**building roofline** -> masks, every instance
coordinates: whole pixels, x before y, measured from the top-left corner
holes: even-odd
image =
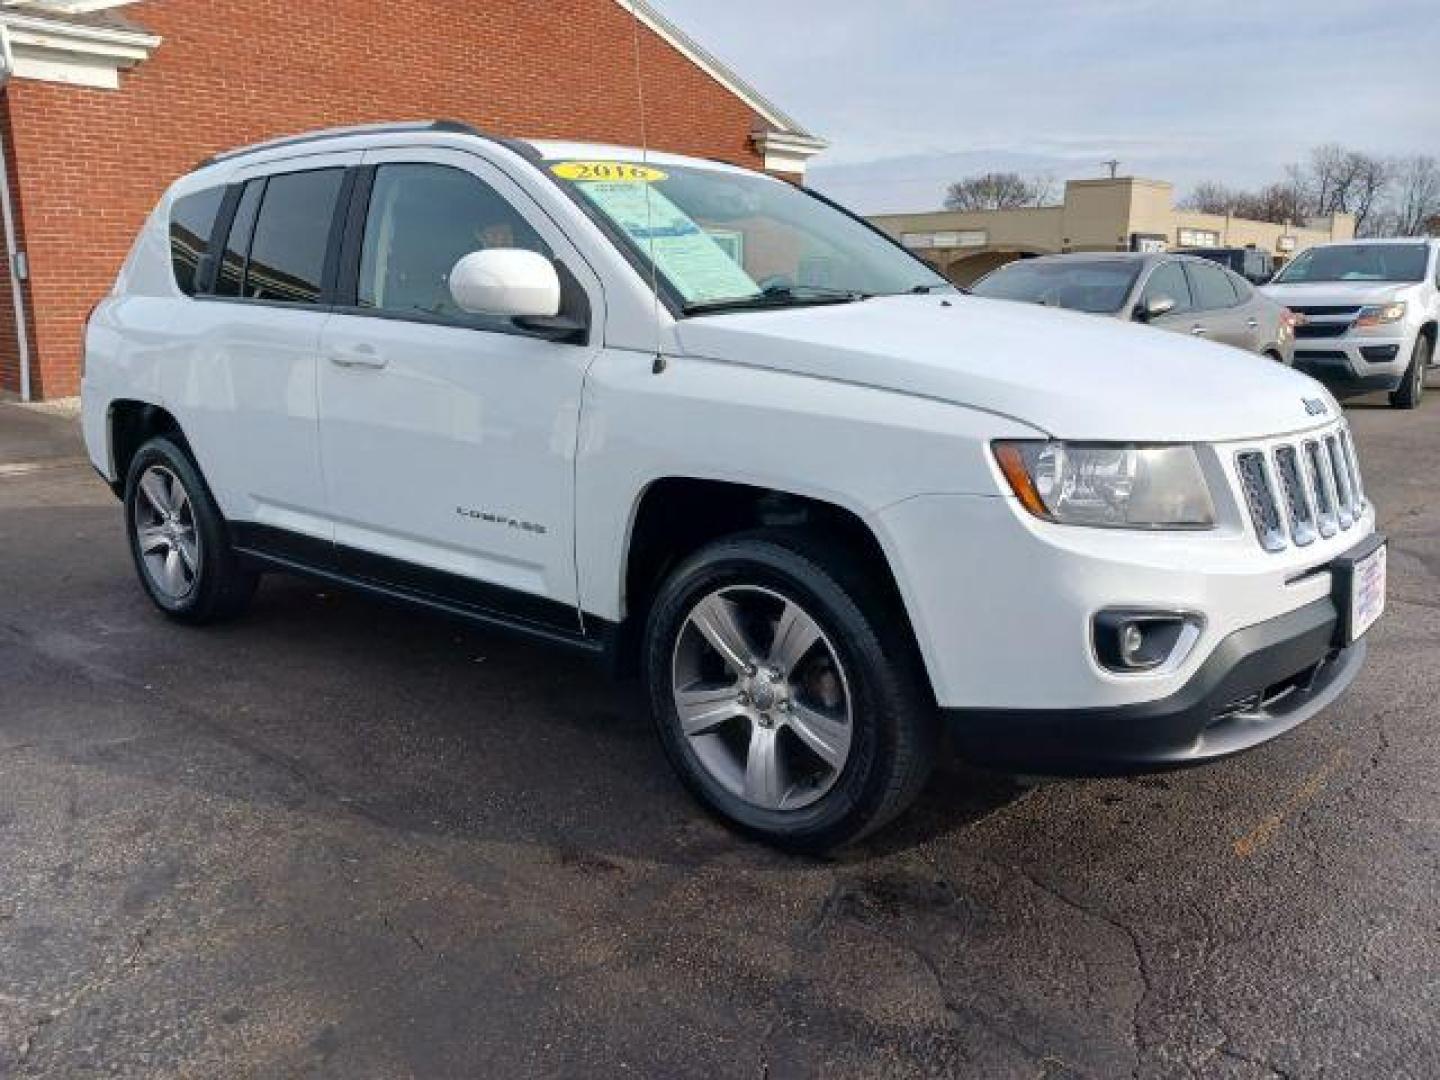
[[[781,132],[802,138],[824,143],[796,120],[781,109],[727,64],[697,42],[645,0],[614,0],[621,8],[639,18],[642,23],[698,66],[729,91],[744,102],[765,121]]]

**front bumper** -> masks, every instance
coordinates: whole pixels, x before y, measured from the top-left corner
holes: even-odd
[[[1401,385],[1410,360],[1412,347],[1407,338],[1374,337],[1363,335],[1347,335],[1342,337],[1300,339],[1295,343],[1294,367],[1319,380],[1339,396],[1393,390]]]
[[[1364,640],[1343,648],[1337,644],[1338,618],[1334,601],[1327,598],[1226,636],[1182,688],[1161,700],[1102,708],[1070,710],[944,709],[958,753],[973,763],[1025,773],[1052,775],[1110,775],[1198,765],[1243,752],[1291,731],[1334,701],[1357,676],[1367,651]]]

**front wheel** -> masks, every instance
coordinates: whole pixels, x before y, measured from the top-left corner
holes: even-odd
[[[1390,394],[1390,402],[1393,407],[1403,409],[1412,409],[1418,406],[1424,395],[1427,376],[1433,353],[1434,345],[1428,336],[1421,336],[1417,341],[1401,387]]]
[[[689,789],[710,809],[742,831],[787,848],[822,852],[855,840],[895,817],[917,797],[934,761],[936,714],[922,680],[913,642],[894,603],[874,586],[875,574],[843,549],[807,535],[773,529],[723,540],[704,548],[675,571],[661,589],[648,623],[645,656],[652,708],[666,754]]]

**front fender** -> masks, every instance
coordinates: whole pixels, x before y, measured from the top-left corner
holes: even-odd
[[[1039,436],[1035,429],[994,415],[927,398],[768,369],[687,357],[674,358],[658,376],[644,354],[606,351],[592,366],[585,385],[577,460],[576,511],[578,592],[583,611],[614,621],[621,620],[629,540],[644,492],[659,479],[678,477],[727,482],[788,493],[832,504],[868,522],[885,507],[925,493],[999,495],[986,446],[992,438]]]

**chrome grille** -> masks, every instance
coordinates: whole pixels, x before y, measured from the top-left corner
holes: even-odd
[[[1287,509],[1291,536],[1296,546],[1306,546],[1314,542],[1317,536],[1314,514],[1309,496],[1304,483],[1297,450],[1293,445],[1283,445],[1275,449],[1275,459]]]
[[[1344,460],[1337,438],[1333,434],[1325,437],[1324,443],[1335,481],[1337,501],[1337,515],[1341,531],[1350,528],[1354,523],[1354,503],[1348,467]]]
[[[1241,452],[1237,459],[1240,477],[1252,518],[1262,545],[1268,550],[1275,551],[1283,549],[1286,545],[1285,536],[1273,485],[1271,483],[1264,455],[1257,451]]]
[[[1303,547],[1354,527],[1363,515],[1365,504],[1356,455],[1349,431],[1339,426],[1321,436],[1296,442],[1281,442],[1267,448],[1240,450],[1236,457],[1237,474],[1258,539],[1266,551],[1281,551],[1290,546]]]
[[[1316,441],[1308,440],[1303,445],[1310,491],[1314,494],[1318,529],[1322,538],[1329,538],[1337,533],[1338,527],[1335,509],[1334,484],[1330,478],[1328,466]]]

